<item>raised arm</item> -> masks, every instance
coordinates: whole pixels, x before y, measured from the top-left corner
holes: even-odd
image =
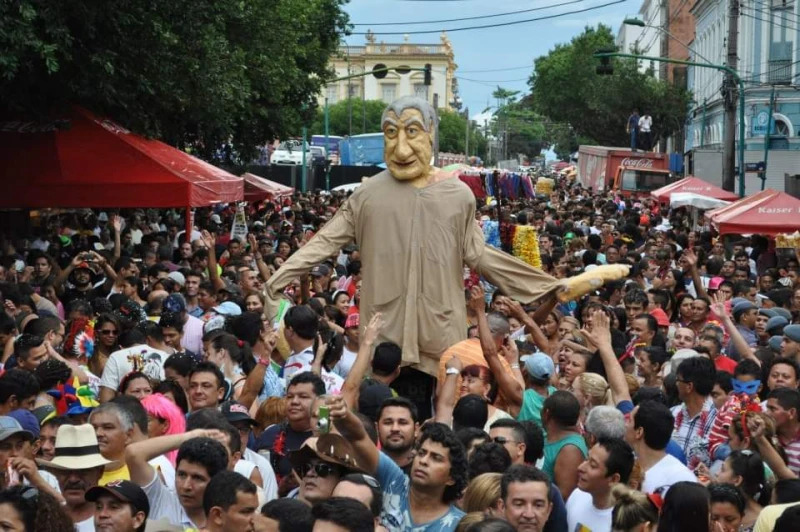
[[[368,435],[357,415],[349,409],[342,396],[331,396],[325,400],[329,408],[329,415],[339,433],[350,442],[354,450],[356,461],[367,473],[373,475],[377,473],[379,461],[379,451]]]
[[[265,347],[264,352],[260,353],[258,362],[248,375],[244,385],[239,396],[238,401],[249,409],[258,396],[264,384],[264,378],[271,365],[271,356],[277,343],[278,333],[271,329],[265,329],[260,333],[262,342]]]
[[[725,329],[730,336],[731,341],[742,359],[747,358],[751,359],[761,367],[761,362],[755,355],[754,351],[743,337],[726,311],[724,297],[721,293],[717,293],[711,298],[712,304],[711,309],[720,319]]]
[[[373,346],[385,322],[381,313],[376,313],[371,319],[360,339],[359,349],[356,358],[344,383],[342,390],[342,396],[346,404],[356,406],[358,402],[360,391],[360,386],[372,360],[373,350]]]
[[[452,356],[446,364],[447,371],[444,382],[436,401],[436,409],[434,421],[452,427],[452,421],[454,407],[457,401],[457,383],[463,366],[458,356]],[[452,369],[456,371],[448,371]]]
[[[798,478],[797,474],[788,468],[786,464],[773,446],[768,440],[765,434],[766,425],[764,419],[760,416],[756,416],[747,420],[747,427],[751,435],[751,440],[755,443],[758,448],[759,453],[778,479],[794,479]]]
[[[271,276],[271,272],[267,264],[264,262],[262,254],[259,252],[256,239],[254,234],[248,233],[247,239],[250,246],[250,250],[255,259],[257,268],[265,282],[268,281]]]
[[[478,317],[478,326],[480,342],[483,354],[491,371],[498,383],[499,388],[507,402],[509,415],[516,416],[521,408],[523,400],[523,388],[517,380],[506,372],[501,363],[492,333],[489,327],[485,309],[484,291],[478,284],[471,289],[469,304]]]
[[[597,348],[605,369],[607,378],[612,394],[612,399],[616,405],[623,401],[630,401],[631,398],[624,372],[613,350],[610,329],[610,320],[605,311],[598,309],[593,313],[591,331],[585,328],[580,331],[587,340]]]
[[[685,265],[686,272],[691,276],[695,289],[696,293],[698,297],[709,297],[707,292],[702,282],[697,265],[698,260],[696,255],[692,249],[685,249],[682,255]]]
[[[225,283],[221,278],[218,271],[215,246],[216,244],[216,237],[207,230],[203,230],[201,233],[202,240],[207,249],[208,255],[207,262],[207,266],[209,274],[209,279],[214,286],[215,290],[219,290],[225,287]]]
[[[113,256],[114,260],[115,261],[121,257],[121,239],[122,221],[119,215],[114,214],[111,220],[111,224],[114,230],[114,242],[115,244]]]
[[[197,429],[192,431],[179,434],[156,437],[131,444],[125,449],[125,459],[130,475],[131,481],[142,487],[148,485],[154,478],[155,470],[148,462],[157,457],[181,446],[184,442],[197,437],[209,437],[218,438],[215,430]]]
[[[548,340],[534,319],[529,316],[518,302],[506,297],[500,298],[509,310],[512,316],[516,317],[520,322],[524,324],[526,332],[531,335],[534,342],[540,350],[545,351],[549,350],[549,344]],[[555,298],[551,298],[550,301],[555,301]]]

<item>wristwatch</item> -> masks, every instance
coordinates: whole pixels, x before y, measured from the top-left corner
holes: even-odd
[[[447,368],[446,371],[446,375],[459,375],[461,371],[456,368]]]

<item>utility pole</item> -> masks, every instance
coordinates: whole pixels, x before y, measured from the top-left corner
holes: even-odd
[[[724,144],[722,182],[722,189],[733,192],[735,188],[735,174],[734,170],[736,158],[735,154],[736,132],[736,106],[737,98],[735,81],[728,72],[724,78],[723,89],[724,115]],[[739,4],[739,0],[729,0],[729,11],[727,41],[727,57],[726,66],[733,71],[737,71],[737,64]],[[743,143],[745,138],[740,138],[739,142]]]
[[[660,9],[662,31],[659,37],[660,43],[660,57],[669,58],[669,45],[668,36],[670,35],[669,30],[669,18],[670,14],[669,9],[669,0],[661,0]],[[662,82],[668,82],[668,63],[662,62],[659,65],[659,77]]]

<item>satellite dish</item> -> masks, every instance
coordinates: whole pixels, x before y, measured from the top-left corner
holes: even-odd
[[[388,67],[384,64],[379,63],[373,66],[372,72],[373,76],[378,79],[382,79],[385,78],[388,72],[387,68]]]

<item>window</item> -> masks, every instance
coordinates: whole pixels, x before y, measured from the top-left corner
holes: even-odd
[[[767,74],[768,83],[790,84],[792,79],[792,56],[794,47],[791,38],[791,29],[795,27],[790,19],[793,15],[792,10],[779,0],[773,2],[771,13],[770,33],[771,33]]]
[[[415,83],[413,86],[414,92],[414,96],[424,99],[427,99],[427,86],[422,83]]]
[[[393,102],[396,98],[396,84],[381,84],[382,96],[382,100],[387,103]]]
[[[335,85],[328,85],[326,91],[326,95],[329,105],[335,104],[338,100],[338,86],[334,84]]]

